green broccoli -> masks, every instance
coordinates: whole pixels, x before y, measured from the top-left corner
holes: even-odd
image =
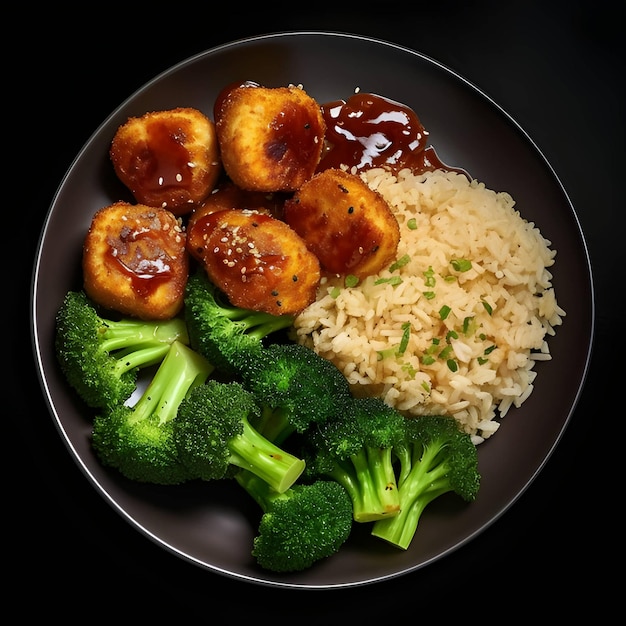
[[[122,403],[128,399],[136,389],[138,369],[159,363],[164,358],[170,346],[175,340],[184,343],[189,342],[186,326],[183,320],[177,318],[161,321],[145,321],[134,318],[108,319],[100,315],[94,304],[83,291],[70,291],[65,296],[56,316],[55,352],[62,371],[68,382],[88,406],[95,408],[111,407]]]
[[[189,276],[185,294],[185,317],[190,337],[191,346],[205,356],[219,370],[231,375],[236,374],[242,361],[257,353],[263,346],[262,340],[275,333],[292,325],[294,317],[290,315],[277,316],[264,312],[239,308],[231,304],[225,294],[212,283],[204,270],[198,269]]]
[[[257,502],[263,511],[251,553],[261,567],[278,572],[290,572],[304,570],[319,560],[329,557],[336,553],[348,538],[352,527],[352,503],[345,489],[335,481],[320,480],[310,483],[297,483],[281,494],[272,490],[267,483],[247,471],[241,471],[234,476],[238,482]]]
[[[396,517],[374,522],[372,534],[406,551],[414,537],[421,515],[428,504],[438,497],[449,492],[455,493],[468,503],[476,498],[480,483],[476,446],[472,442],[470,435],[461,431],[453,418],[442,416],[425,416],[408,420],[405,441],[395,447],[395,455],[399,459],[398,488],[401,510]]]
[[[366,522],[384,519],[397,515],[400,509],[400,501],[393,462],[393,449],[404,438],[406,419],[397,411],[377,397],[353,398],[340,419],[331,420],[310,430],[305,443],[303,455],[307,463],[307,477],[324,476],[334,479],[346,489],[353,502],[353,517],[356,522]]]
[[[305,466],[304,461],[284,450],[264,437],[251,425],[250,419],[260,411],[253,395],[235,381],[225,382],[210,380],[205,385],[195,388],[181,404],[174,425],[174,438],[178,447],[179,455],[189,472],[205,480],[219,479],[232,476],[234,468],[246,469],[260,477],[279,493],[289,488],[301,474]]]
[[[303,433],[312,424],[321,423],[342,415],[345,405],[351,401],[350,387],[345,377],[334,364],[303,345],[290,343],[272,343],[242,365],[241,373],[242,384],[254,394],[263,410],[261,420],[254,426],[269,439],[281,445],[292,433]]]
[[[181,461],[173,434],[173,426],[180,405],[189,392],[197,386],[204,384],[214,368],[205,358],[180,342],[176,341],[171,344],[166,355],[140,397],[134,405],[121,404],[105,410],[94,418],[92,434],[92,445],[103,464],[114,467],[131,480],[160,484],[177,484],[195,477]]]

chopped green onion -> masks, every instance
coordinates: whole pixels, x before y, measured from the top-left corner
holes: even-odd
[[[458,366],[457,362],[453,359],[448,359],[446,363],[451,372],[455,372],[458,370]]]
[[[446,342],[449,343],[450,343],[451,339],[458,339],[458,334],[456,331],[452,330],[451,330],[447,332],[446,337]]]
[[[359,282],[359,278],[354,275],[350,274],[345,276],[345,286],[348,287],[355,287]]]
[[[454,259],[450,261],[453,268],[457,271],[462,272],[466,272],[472,268],[472,264],[470,260],[464,259]]]
[[[421,385],[427,393],[430,393],[431,389],[429,384],[426,381],[422,381]]]
[[[489,355],[492,351],[496,349],[496,345],[492,345],[484,350],[484,355]]]
[[[330,296],[334,299],[335,299],[339,296],[341,291],[339,287],[335,286],[331,289]]]
[[[409,263],[411,257],[407,254],[405,254],[394,262],[394,263],[390,265],[389,270],[391,272],[395,271],[395,270],[399,269]]]
[[[411,364],[407,363],[406,363],[401,366],[402,370],[406,372],[410,376],[414,378],[417,372],[417,371]]]
[[[439,358],[443,359],[447,359],[453,349],[451,345],[447,345],[439,354]]]
[[[380,278],[376,280],[374,284],[376,285],[381,284],[386,284],[384,283],[391,284],[392,286],[396,286],[402,283],[403,281],[402,277],[396,275],[396,276],[385,278]]]
[[[454,282],[458,279],[457,278],[455,275],[449,274],[444,277],[444,281],[449,283]]]
[[[401,340],[398,350],[398,354],[404,354],[407,348],[410,336],[410,332],[411,326],[409,322],[402,323],[403,334]]]
[[[424,293],[423,291],[423,296],[428,300],[434,299],[436,294],[432,291],[425,291]]]
[[[429,355],[423,355],[421,360],[424,365],[429,365],[435,362],[435,358],[433,356]]]
[[[407,226],[410,230],[414,230],[417,229],[417,222],[415,218],[410,218],[407,222]]]
[[[492,307],[484,300],[481,300],[482,303],[485,309],[489,315],[492,315],[493,311]]]
[[[439,312],[440,318],[442,321],[446,319],[450,313],[451,312],[451,308],[449,306],[445,305],[440,308]]]
[[[395,347],[391,347],[393,348],[388,348],[384,350],[378,351],[377,352],[377,360],[380,361],[390,357],[394,357],[397,353],[397,351]]]
[[[480,365],[482,365],[488,362],[488,358],[478,357],[477,360]]]
[[[436,282],[433,269],[432,266],[429,266],[428,270],[422,273],[425,277],[425,285],[428,287],[434,287]]]
[[[474,332],[475,321],[473,316],[469,316],[464,318],[462,327],[462,331],[465,336],[468,336]]]

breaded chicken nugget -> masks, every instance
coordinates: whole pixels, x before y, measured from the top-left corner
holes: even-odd
[[[186,234],[177,218],[169,210],[122,202],[118,202],[96,211],[84,241],[82,262],[84,286],[85,291],[94,301],[107,308],[124,314],[143,319],[169,319],[182,309],[184,292],[189,272],[189,256],[186,250]]]
[[[282,219],[284,201],[287,194],[268,192],[260,192],[243,190],[229,180],[225,180],[216,186],[209,196],[196,208],[192,212],[188,218],[188,231],[193,225],[203,215],[220,210],[231,209],[248,209],[270,214],[274,217]]]
[[[234,87],[221,98],[215,112],[216,129],[223,166],[230,179],[243,189],[258,191],[294,191],[313,175],[321,157],[326,127],[319,104],[301,88],[295,86],[272,88],[263,87],[253,83]]]
[[[287,224],[265,213],[243,209],[228,209],[207,214],[197,220],[188,231],[188,252],[200,261],[213,283],[226,294],[231,303],[242,308],[267,312],[274,315],[297,314],[314,301],[320,278],[320,267],[317,258],[307,248],[304,242]]]
[[[330,273],[341,275],[351,274],[363,278],[379,271],[395,257],[400,237],[399,227],[396,218],[386,200],[377,192],[373,190],[358,176],[339,169],[328,169],[317,174],[303,185],[284,205],[284,219],[305,241],[308,247],[319,259],[322,269]]]
[[[183,107],[170,110],[150,112],[140,117],[133,117],[118,128],[110,147],[110,157],[118,177],[129,189],[138,203],[150,206],[166,208],[178,216],[187,214],[209,194],[216,184],[222,170],[214,123],[197,109]]]

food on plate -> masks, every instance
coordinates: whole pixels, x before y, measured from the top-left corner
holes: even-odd
[[[260,211],[241,209],[228,209],[207,214],[196,220],[187,231],[187,250],[204,268],[211,279],[233,304],[239,307],[263,311],[276,315],[285,315],[298,313],[315,300],[316,292],[320,279],[320,268],[318,258],[309,251],[301,237],[284,222]]]
[[[201,385],[196,386],[181,403],[173,424],[174,438],[181,460],[192,475],[204,480],[217,480],[232,477],[238,470],[243,469],[252,473],[267,484],[268,488],[280,493],[289,489],[300,476],[305,466],[304,461],[265,437],[254,425],[261,415],[261,410],[253,394],[236,381],[225,382],[212,379]]]
[[[179,313],[183,306],[184,290],[189,271],[189,258],[186,248],[186,235],[179,219],[168,210],[119,201],[100,209],[94,214],[83,244],[82,265],[84,289],[88,296],[98,304],[108,309],[147,320],[168,319]]]
[[[222,171],[214,122],[199,110],[189,107],[181,107],[173,109],[149,112],[137,117],[132,117],[119,127],[111,141],[110,156],[116,175],[131,192],[138,203],[154,207],[166,208],[178,216],[187,214],[205,198],[215,186]]]
[[[262,513],[258,526],[258,534],[254,537],[251,554],[262,568],[277,572],[293,572],[305,570],[318,561],[333,556],[349,537],[352,529],[352,503],[344,488],[336,482],[328,480],[319,480],[312,483],[296,483],[282,494],[270,489],[266,483],[250,472],[244,470],[236,474],[235,479],[261,507]]]
[[[397,220],[385,198],[366,184],[359,176],[339,169],[327,169],[305,182],[284,205],[284,219],[304,240],[307,246],[317,257],[323,270],[338,275],[351,275],[362,278],[379,271],[395,258],[400,235]]]
[[[188,215],[187,224],[188,229],[192,228],[195,223],[206,214],[228,209],[242,209],[253,210],[268,214],[279,219],[283,218],[283,206],[286,195],[279,193],[248,191],[242,189],[227,179],[223,179],[203,202]]]
[[[92,431],[92,447],[103,465],[114,468],[127,478],[139,482],[167,485],[180,484],[195,477],[182,462],[173,436],[173,423],[176,418],[181,402],[194,387],[205,383],[214,370],[213,366],[202,356],[180,341],[174,341],[139,395],[133,402],[121,403],[106,407],[94,416]]]
[[[258,191],[294,191],[313,175],[320,159],[323,147],[325,125],[319,104],[300,87],[292,86],[271,88],[252,83],[227,87],[218,99],[215,108],[215,123],[223,166],[229,178],[242,189]]]
[[[405,167],[423,167],[423,152],[427,147],[429,134],[419,119],[415,111],[406,105],[377,94],[358,91],[345,100],[338,100],[322,104],[322,113],[326,124],[325,147],[319,166],[321,170],[345,166],[359,170],[375,167],[386,167],[397,171]]]
[[[282,443],[296,433],[302,434],[331,420],[341,419],[351,399],[349,386],[341,373],[333,364],[302,345],[291,343],[272,343],[264,347],[251,358],[241,359],[239,374],[242,384],[254,394],[262,409],[262,422],[256,425],[262,433],[273,441]]]
[[[467,434],[461,431],[458,424],[452,418],[432,415],[416,419],[405,420],[404,437],[395,447],[395,455],[399,463],[398,471],[399,514],[375,521],[372,528],[372,535],[386,541],[396,547],[406,550],[412,541],[424,510],[433,500],[447,493],[454,493],[468,503],[474,501],[479,491],[481,479],[478,467],[477,449]]]
[[[317,425],[308,435],[306,448],[307,476],[335,480],[345,488],[351,498],[354,521],[363,523],[384,519],[400,513],[400,501],[395,467],[397,446],[403,441],[407,419],[379,398],[373,397],[353,398],[346,403],[344,413],[338,418]]]
[[[259,354],[265,341],[270,341],[276,338],[278,331],[285,330],[293,324],[294,315],[274,315],[261,311],[246,309],[233,305],[208,277],[207,273],[202,269],[198,269],[190,274],[186,287],[184,302],[184,317],[188,331],[191,346],[202,354],[224,374],[236,375],[241,369],[242,364]]]
[[[382,167],[395,173],[407,167],[417,174],[438,169],[462,173],[470,177],[464,170],[443,163],[432,145],[428,144],[429,134],[414,110],[404,104],[378,94],[358,91],[346,99],[329,102],[322,104],[322,112],[326,126],[324,150],[317,171],[333,168],[343,168],[354,173],[368,169]]]
[[[83,291],[68,291],[57,312],[55,323],[55,353],[66,380],[90,408],[101,408],[120,404],[128,400],[136,388],[139,370],[161,362],[173,341],[189,344],[187,327],[183,319],[177,317],[160,321],[146,321],[135,318],[112,318],[108,312],[102,313]]]
[[[557,304],[550,271],[556,253],[534,224],[524,220],[516,210],[511,195],[491,190],[481,183],[454,172],[435,171],[416,175],[405,169],[395,175],[379,167],[363,171],[364,180],[386,198],[397,217],[401,234],[396,260],[376,275],[369,276],[357,285],[347,287],[343,278],[325,277],[315,302],[296,317],[293,338],[335,363],[349,380],[355,395],[379,396],[408,416],[441,414],[454,417],[477,443],[492,435],[498,428],[497,411],[502,418],[511,406],[518,406],[532,393],[536,361],[550,359],[547,337],[554,334],[565,313]]]

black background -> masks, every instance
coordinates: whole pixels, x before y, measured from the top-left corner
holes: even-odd
[[[4,597],[24,615],[74,616],[79,620],[130,617],[226,620],[235,615],[241,624],[256,616],[271,623],[286,618],[298,624],[359,621],[395,623],[468,616],[491,620],[571,614],[589,608],[600,618],[613,598],[616,579],[606,573],[622,545],[615,511],[621,495],[611,487],[612,460],[623,411],[618,378],[625,369],[616,350],[625,322],[617,313],[617,298],[623,298],[622,236],[616,222],[625,202],[616,189],[623,179],[624,128],[622,95],[624,3],[538,2],[474,2],[418,3],[384,2],[366,9],[364,3],[289,6],[273,3],[248,11],[239,3],[219,8],[204,3],[165,5],[142,3],[141,10],[104,5],[87,9],[55,6],[32,15],[15,8],[4,29],[16,33],[9,48],[5,42],[4,125],[4,206],[5,322],[10,344],[3,385],[9,431],[3,434]],[[596,293],[596,333],[592,364],[579,405],[557,449],[537,479],[508,512],[472,542],[429,567],[398,579],[353,589],[322,591],[281,590],[230,580],[180,560],[132,529],[93,489],[70,457],[49,415],[39,385],[30,348],[27,303],[37,239],[53,196],[73,158],[109,113],[147,81],[174,64],[218,44],[258,34],[297,30],[329,30],[370,36],[406,46],[434,58],[475,84],[512,116],[533,139],[559,176],[578,214],[591,257]],[[14,298],[18,303],[19,332],[11,332]]]

